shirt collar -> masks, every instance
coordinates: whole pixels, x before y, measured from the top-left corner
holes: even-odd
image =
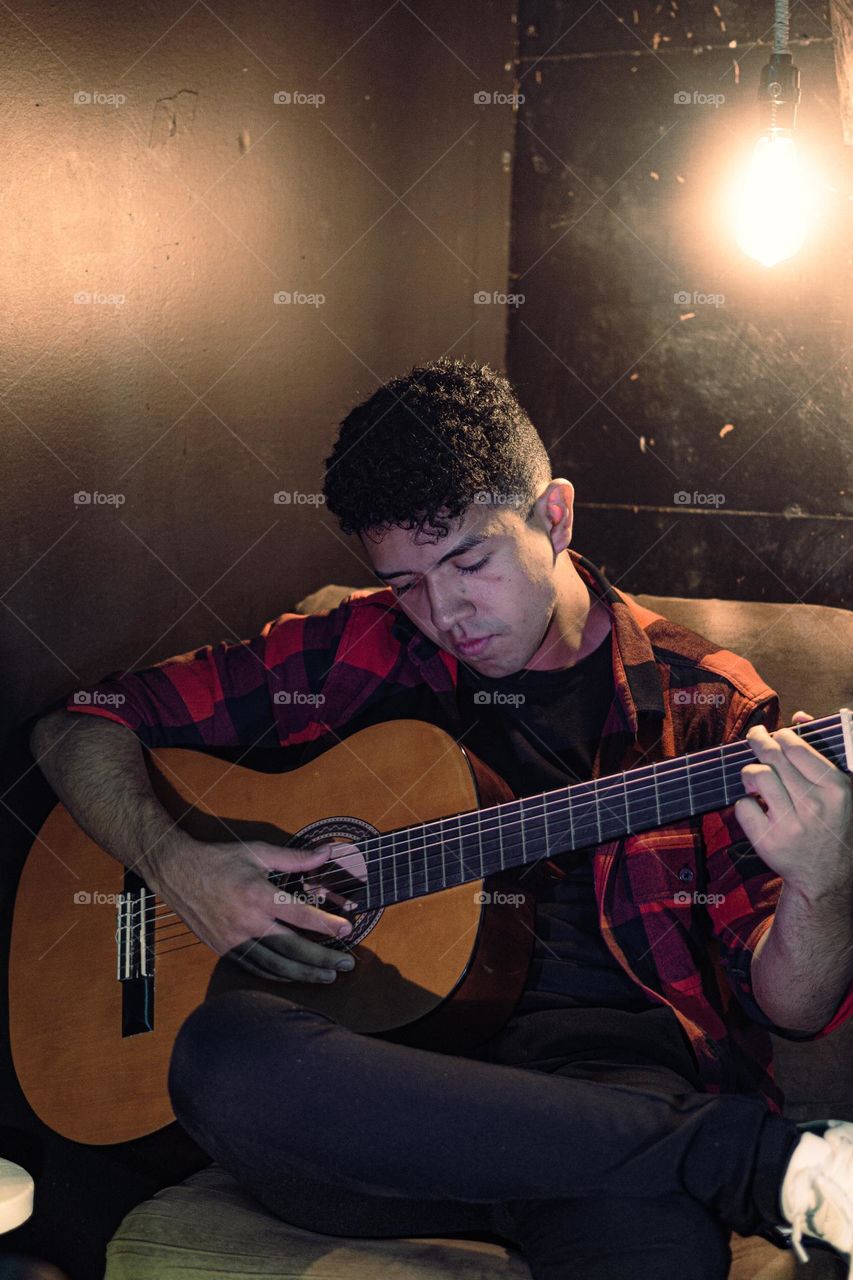
[[[595,595],[602,599],[610,611],[614,684],[616,696],[631,735],[635,740],[641,728],[640,716],[650,716],[660,720],[665,716],[663,696],[654,653],[647,634],[633,612],[631,598],[619,591],[589,559],[569,546],[568,552],[580,577]],[[391,632],[406,647],[409,657],[423,672],[425,680],[438,690],[454,689],[457,681],[458,661],[454,655],[442,649],[420,631],[395,602],[395,619]]]

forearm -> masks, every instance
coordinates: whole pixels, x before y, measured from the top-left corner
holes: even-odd
[[[141,743],[131,730],[104,718],[59,710],[37,721],[30,734],[31,753],[54,792],[84,832],[108,853],[143,876],[152,875],[157,861],[168,854],[182,834],[155,796],[145,764]]]
[[[812,901],[787,885],[783,885],[773,922],[758,944],[751,963],[752,991],[760,1007],[778,1026],[808,1034],[817,1031],[830,1020],[853,980],[853,888]]]

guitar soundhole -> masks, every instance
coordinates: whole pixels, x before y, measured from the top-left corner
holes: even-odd
[[[321,908],[348,920],[352,926],[352,932],[344,939],[330,938],[325,935],[313,935],[322,945],[341,950],[349,950],[369,934],[382,916],[383,908],[345,911],[337,898],[364,901],[367,879],[367,866],[362,853],[334,856],[317,874],[297,872],[274,874],[270,877],[289,892],[303,894],[311,901],[319,889],[327,889],[326,902],[315,902]],[[345,840],[356,842],[380,834],[373,826],[356,818],[339,816],[322,819],[303,828],[288,840],[288,847],[311,848],[328,841]]]

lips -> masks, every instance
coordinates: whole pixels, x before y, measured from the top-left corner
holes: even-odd
[[[482,637],[456,642],[457,651],[464,656],[471,656],[482,652],[492,637],[490,634]]]

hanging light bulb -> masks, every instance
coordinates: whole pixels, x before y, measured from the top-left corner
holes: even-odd
[[[812,185],[802,169],[794,137],[797,107],[800,99],[799,73],[788,50],[788,0],[775,0],[774,51],[768,64],[762,69],[758,95],[763,129],[755,147],[750,166],[740,180],[734,198],[735,233],[740,249],[768,268],[790,257],[802,247],[814,216]]]
[[[737,195],[736,232],[737,243],[744,252],[768,268],[794,255],[803,245],[812,218],[808,185],[797,154],[796,144],[791,133],[785,130],[771,130],[759,136],[749,168]]]

